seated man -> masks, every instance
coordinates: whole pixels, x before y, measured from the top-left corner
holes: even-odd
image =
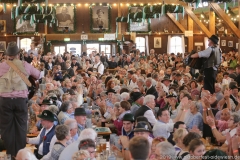
[[[78,135],[85,129],[86,125],[86,112],[84,108],[76,108],[74,114],[76,120],[78,124]]]
[[[69,118],[71,119],[67,119],[64,124],[69,127],[71,136],[71,138],[67,143],[68,145],[76,141],[77,141],[78,137],[78,132],[77,134],[78,128],[77,123],[75,119],[73,119]]]
[[[40,132],[38,136],[34,138],[28,138],[26,139],[27,143],[32,144],[38,145],[38,149],[37,158],[40,159],[45,155],[47,155],[50,150],[50,147],[51,149],[55,142],[55,141],[53,138],[55,134],[54,116],[53,113],[47,110],[44,110],[41,115],[38,115],[39,118],[41,118],[41,123],[43,127]]]
[[[170,118],[170,114],[167,108],[163,108],[159,109],[159,110],[157,114],[158,122],[156,122],[153,128],[153,133],[154,137],[164,137],[166,140],[170,135],[170,134],[173,130],[173,126],[174,124]]]
[[[180,128],[186,129],[186,127],[185,123],[181,121],[177,121],[174,125],[173,128],[173,132],[170,133],[170,135],[167,140],[169,141],[167,142],[169,142],[173,145],[175,145],[175,142],[173,140],[173,135],[176,130]]]
[[[163,142],[159,143],[156,147],[155,154],[157,159],[159,156],[159,158],[162,157],[166,157],[167,160],[175,160],[176,152],[173,146],[168,142]]]
[[[133,130],[134,128],[134,121],[135,123],[134,116],[130,113],[126,113],[128,114],[125,114],[122,120],[123,122],[122,132],[121,135],[126,136],[128,136],[129,139],[133,138],[134,134]]]
[[[131,95],[131,99],[134,101],[131,107],[131,112],[134,116],[136,112],[143,104],[143,100],[144,98],[143,94],[142,94],[139,92],[132,92]]]

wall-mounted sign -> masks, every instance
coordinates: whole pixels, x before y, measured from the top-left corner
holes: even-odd
[[[185,36],[186,37],[193,36],[193,31],[186,31],[184,32]]]
[[[82,34],[81,36],[81,40],[88,40],[88,35],[86,34]]]
[[[203,42],[195,42],[194,45],[197,46],[203,46]]]
[[[104,40],[115,40],[115,34],[104,34]]]
[[[70,41],[70,38],[64,38],[64,41]]]

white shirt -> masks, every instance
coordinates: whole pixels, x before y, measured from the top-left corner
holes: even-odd
[[[147,110],[144,114],[144,118],[145,116],[148,120],[150,124],[151,123],[152,126],[154,126],[157,121],[153,112],[151,108],[149,109],[151,110]]]
[[[173,128],[174,124],[170,118],[170,121],[167,123],[161,122],[163,121],[157,121],[153,127],[153,133],[154,137],[163,137],[167,139],[170,135],[170,132],[173,132]]]
[[[34,138],[29,138],[28,143],[31,144],[35,144],[35,145],[39,144],[41,132],[42,132],[44,128],[42,128],[38,136]],[[54,145],[56,141],[56,136],[53,136],[53,137],[50,143],[49,150],[51,150]],[[43,143],[41,143],[38,149],[38,154],[43,155]],[[46,130],[45,135],[51,130],[53,126],[51,128]]]
[[[131,79],[129,86],[128,84],[128,88],[131,90],[133,90],[133,88],[138,88],[137,82],[134,83]]]
[[[231,137],[232,137],[236,134],[237,130],[235,127],[234,130],[233,128],[230,132],[230,129],[227,129],[222,132],[222,135],[225,136],[227,136],[225,135],[229,132]],[[225,142],[226,145],[228,145],[227,139]]]
[[[97,71],[99,74],[102,75],[104,71],[104,65],[103,64],[100,64],[101,62],[98,62],[97,64],[94,64],[93,68],[97,69],[98,68],[98,71]],[[98,65],[100,66],[98,67]],[[100,65],[99,64],[100,64]]]

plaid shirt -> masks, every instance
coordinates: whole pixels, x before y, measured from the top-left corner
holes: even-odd
[[[187,129],[191,129],[194,127],[192,126],[197,126],[199,130],[201,130],[202,132],[203,128],[203,120],[202,116],[200,112],[196,113],[195,115],[191,114],[189,119],[186,125],[187,125]]]

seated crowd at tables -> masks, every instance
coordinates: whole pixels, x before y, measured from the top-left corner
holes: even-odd
[[[239,97],[240,73],[240,63],[238,66],[238,53],[233,52],[223,53],[223,61],[219,69],[215,85],[215,93],[211,94],[208,90],[203,90],[203,75],[198,71],[183,65],[183,57],[188,54],[158,54],[151,48],[149,56],[138,50],[132,50],[130,54],[125,53],[108,58],[103,52],[99,53],[93,52],[88,55],[84,53],[79,57],[67,52],[62,55],[49,52],[45,55],[23,54],[26,60],[41,71],[41,78],[39,82],[39,90],[29,102],[29,111],[28,132],[39,136],[32,138],[27,138],[27,143],[37,145],[37,150],[34,155],[39,159],[48,160],[73,160],[95,159],[95,154],[97,133],[94,129],[93,125],[98,127],[105,126],[110,128],[112,132],[118,135],[120,148],[111,143],[110,150],[125,160],[138,159],[143,160],[147,159],[151,160],[166,159],[170,160],[181,159],[187,160],[192,159],[204,159],[208,156],[235,156],[239,156],[240,116],[240,101]],[[17,158],[31,154],[24,149],[19,151]]]

